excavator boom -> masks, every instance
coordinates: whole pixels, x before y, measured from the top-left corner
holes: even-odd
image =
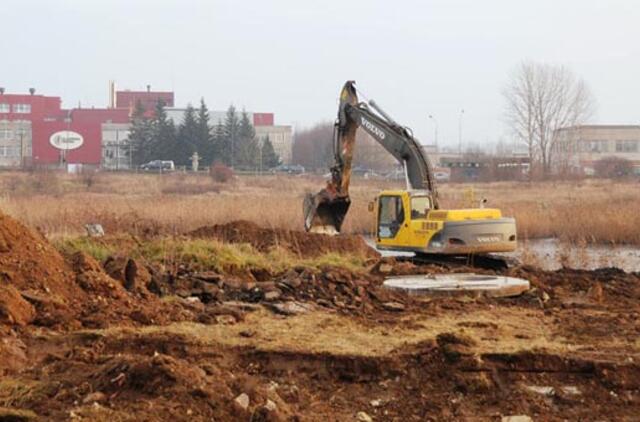
[[[372,101],[368,103],[359,102],[354,81],[347,81],[343,87],[341,93],[337,119],[334,128],[333,148],[334,152],[334,164],[331,168],[331,178],[326,187],[316,194],[308,194],[305,198],[303,208],[306,231],[334,234],[340,232],[345,217],[350,205],[349,190],[353,154],[357,129],[361,128],[380,144],[404,166],[408,184],[410,189],[426,190],[432,197],[434,208],[438,208],[437,194],[432,169],[428,159],[424,154],[419,144],[408,129],[399,125]]]

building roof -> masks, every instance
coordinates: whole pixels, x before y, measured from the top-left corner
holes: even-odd
[[[618,125],[614,124],[608,125],[599,125],[593,124],[591,125],[579,125],[564,127],[557,130],[559,131],[563,131],[581,129],[640,129],[640,125]]]

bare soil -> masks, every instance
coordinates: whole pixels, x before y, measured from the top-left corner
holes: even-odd
[[[328,253],[341,253],[360,254],[367,257],[379,257],[378,253],[369,247],[361,236],[344,234],[336,236],[329,236],[318,234],[274,228],[263,228],[251,222],[242,220],[223,224],[201,227],[189,233],[190,236],[198,238],[211,238],[230,243],[251,243],[258,251],[265,252],[274,247],[278,246],[304,257],[313,257]]]
[[[4,215],[0,219],[0,263],[2,270],[0,301],[0,420],[152,421],[169,420],[325,421],[366,420],[383,421],[498,420],[507,415],[528,415],[534,420],[635,420],[640,412],[640,276],[615,269],[543,271],[532,267],[516,267],[503,273],[531,280],[532,289],[519,297],[504,299],[473,296],[413,298],[381,288],[385,275],[442,272],[442,268],[380,258],[354,237],[345,239],[270,230],[240,222],[197,231],[193,236],[250,243],[260,250],[283,244],[301,254],[316,256],[318,250],[337,252],[360,248],[376,260],[358,273],[339,268],[292,268],[279,274],[251,271],[246,274],[226,274],[182,268],[176,275],[118,255],[101,264],[84,254],[61,256],[43,237]]]

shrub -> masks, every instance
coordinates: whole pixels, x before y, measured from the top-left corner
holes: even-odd
[[[210,168],[209,172],[214,181],[218,182],[223,183],[227,182],[233,178],[233,170],[223,164],[219,163],[214,163]]]
[[[633,174],[633,166],[632,162],[626,159],[612,156],[613,157],[606,157],[599,160],[594,163],[594,169],[597,177],[610,178],[622,178],[627,177]]]

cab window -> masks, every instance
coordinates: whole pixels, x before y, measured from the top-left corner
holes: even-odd
[[[431,207],[431,202],[429,197],[424,196],[411,197],[411,219],[426,219],[428,211]]]
[[[401,226],[404,221],[404,211],[401,196],[380,196],[379,218],[378,237],[381,238],[391,238],[395,237]]]

